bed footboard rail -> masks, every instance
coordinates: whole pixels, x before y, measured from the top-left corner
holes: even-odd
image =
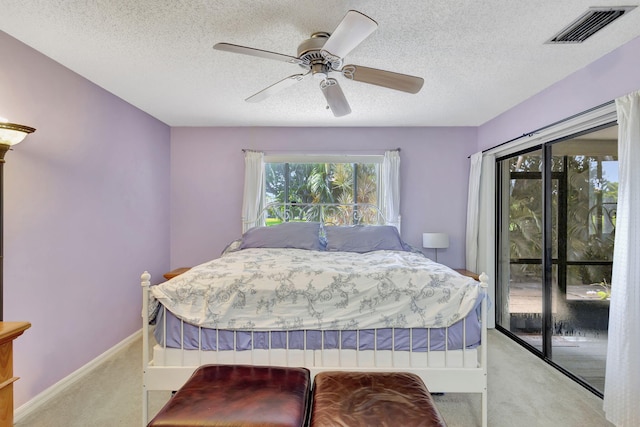
[[[488,427],[488,392],[487,388],[488,380],[488,336],[487,332],[488,328],[488,309],[489,303],[488,284],[489,276],[484,272],[479,275],[480,285],[483,291],[483,296],[481,308],[481,351],[479,357],[479,368],[482,375],[480,388],[481,390],[481,417],[482,427]]]
[[[149,337],[150,330],[149,326],[150,322],[149,315],[149,288],[151,275],[146,271],[141,275],[142,297],[142,317],[143,321],[142,330],[142,339],[143,343],[142,354],[143,389],[142,404],[142,420],[143,426],[146,426],[148,421],[148,402],[149,396],[148,392],[147,369],[150,363],[149,354],[149,346],[150,348]]]

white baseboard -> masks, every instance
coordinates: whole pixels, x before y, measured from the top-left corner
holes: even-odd
[[[105,352],[80,368],[51,386],[28,401],[19,407],[14,412],[14,423],[17,423],[38,409],[59,393],[68,388],[97,367],[107,359],[140,337],[142,330],[141,329],[109,349]]]

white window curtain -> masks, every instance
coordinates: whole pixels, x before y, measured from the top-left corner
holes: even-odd
[[[640,406],[637,401],[640,396],[640,376],[637,371],[640,358],[640,335],[637,329],[640,323],[640,167],[640,90],[616,100],[618,123],[618,153],[619,183],[611,290],[604,398],[603,406],[608,420],[618,426],[640,426]]]
[[[489,277],[489,287],[488,292],[491,301],[495,301],[495,163],[495,155],[478,152],[471,156],[467,210],[466,249],[466,269],[480,273],[485,272]],[[495,328],[495,310],[490,310],[488,314],[488,328]]]
[[[381,169],[380,186],[380,209],[388,224],[394,225],[399,228],[400,226],[400,154],[399,150],[391,150],[385,152]]]
[[[482,153],[478,152],[471,156],[470,165],[468,195],[466,229],[466,269],[474,272],[478,271],[477,259],[478,251],[479,206],[481,173],[482,169]]]
[[[264,178],[265,172],[264,153],[247,150],[245,152],[245,175],[242,214],[242,233],[246,232],[247,230],[256,226],[264,225],[264,217],[260,215],[264,205]]]

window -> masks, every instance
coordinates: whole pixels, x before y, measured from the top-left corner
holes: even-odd
[[[297,208],[296,204],[328,205],[332,204],[351,205],[355,203],[379,206],[380,172],[383,156],[343,156],[265,156],[265,201],[267,206],[272,203],[290,203],[286,213],[271,211],[266,219],[266,225],[272,225],[287,220],[308,220],[309,209]],[[328,211],[325,215],[325,221],[339,225],[378,223],[378,214],[364,212],[356,213],[351,207],[342,207],[340,212]]]
[[[243,233],[253,227],[294,220],[317,221],[338,225],[367,224],[388,224],[400,228],[400,149],[385,151],[384,155],[268,155],[254,150],[245,150],[245,177],[242,212]],[[307,208],[303,209],[298,205],[305,203]]]

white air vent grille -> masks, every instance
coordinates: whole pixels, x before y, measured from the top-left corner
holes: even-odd
[[[621,6],[619,7],[595,7],[589,8],[586,12],[573,22],[550,39],[546,43],[581,43],[621,16],[635,8],[637,6]]]

